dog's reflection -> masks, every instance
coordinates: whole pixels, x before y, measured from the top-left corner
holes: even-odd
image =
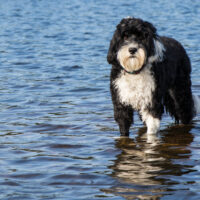
[[[121,154],[119,154],[113,165],[109,167],[113,170],[112,177],[117,178],[117,185],[112,187],[108,191],[117,195],[122,196],[126,199],[159,199],[168,190],[170,185],[177,184],[176,182],[168,177],[175,176],[184,174],[188,172],[189,173],[191,169],[190,167],[183,164],[175,164],[174,159],[188,159],[191,154],[190,150],[186,147],[193,141],[193,136],[190,132],[192,126],[176,126],[178,127],[173,127],[160,133],[160,138],[156,137],[154,138],[156,142],[150,143],[147,142],[148,138],[145,132],[145,129],[141,129],[138,134],[138,135],[134,140],[129,138],[122,138],[116,139],[116,147],[121,149]]]

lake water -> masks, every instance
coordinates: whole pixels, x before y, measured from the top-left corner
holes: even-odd
[[[196,117],[192,125],[186,126],[174,126],[173,121],[166,114],[163,118],[161,128],[154,145],[147,143],[145,129],[136,114],[135,124],[131,129],[130,138],[120,138],[118,128],[113,118],[113,112],[109,89],[109,79],[110,67],[106,62],[107,49],[115,27],[123,17],[130,16],[140,17],[153,23],[157,28],[159,34],[174,37],[182,43],[190,56],[193,68],[192,74],[193,92],[200,95],[200,5],[199,0],[188,1],[180,0],[167,1],[149,0],[122,1],[92,0],[17,0],[0,1],[0,146],[0,200],[37,200],[41,199],[72,200],[92,199],[96,200],[147,199],[161,200],[175,199],[200,200],[200,116]]]

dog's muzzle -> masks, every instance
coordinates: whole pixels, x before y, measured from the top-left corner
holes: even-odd
[[[131,48],[133,47],[129,48],[129,51],[132,56],[135,56],[133,55],[137,52],[137,48],[133,48],[135,47]]]
[[[132,43],[122,46],[118,52],[117,57],[120,64],[123,69],[128,73],[132,74],[136,74],[140,72],[144,66],[146,61],[146,52],[144,48],[139,46],[139,45],[135,43]]]

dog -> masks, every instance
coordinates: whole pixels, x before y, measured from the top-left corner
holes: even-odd
[[[191,72],[191,63],[186,51],[180,43],[174,39],[158,35],[156,29],[151,23],[138,18],[128,17],[121,20],[117,27],[111,40],[107,56],[107,62],[112,65],[110,77],[110,88],[114,110],[114,117],[119,126],[121,136],[129,136],[129,131],[130,127],[133,122],[133,117],[134,111],[138,112],[141,119],[147,127],[147,134],[153,134],[157,133],[160,127],[160,123],[163,113],[167,112],[174,118],[176,123],[190,124],[195,115],[200,112],[200,99],[198,96],[192,95],[191,86],[191,80],[190,76]]]

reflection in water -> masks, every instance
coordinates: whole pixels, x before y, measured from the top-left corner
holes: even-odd
[[[190,132],[192,126],[178,126],[162,132],[160,134],[159,142],[153,144],[147,143],[148,139],[142,128],[139,132],[138,136],[135,140],[128,138],[120,138],[116,140],[116,147],[122,151],[114,162],[114,165],[110,166],[113,171],[111,176],[117,179],[117,184],[108,189],[104,190],[104,192],[111,193],[124,197],[126,199],[160,199],[161,196],[170,195],[170,191],[174,191],[176,187],[172,187],[182,182],[181,175],[186,175],[195,170],[192,170],[192,165],[188,165],[185,161],[189,159],[191,155],[191,152],[188,147],[193,140],[193,136]],[[179,175],[179,180],[174,179]]]

